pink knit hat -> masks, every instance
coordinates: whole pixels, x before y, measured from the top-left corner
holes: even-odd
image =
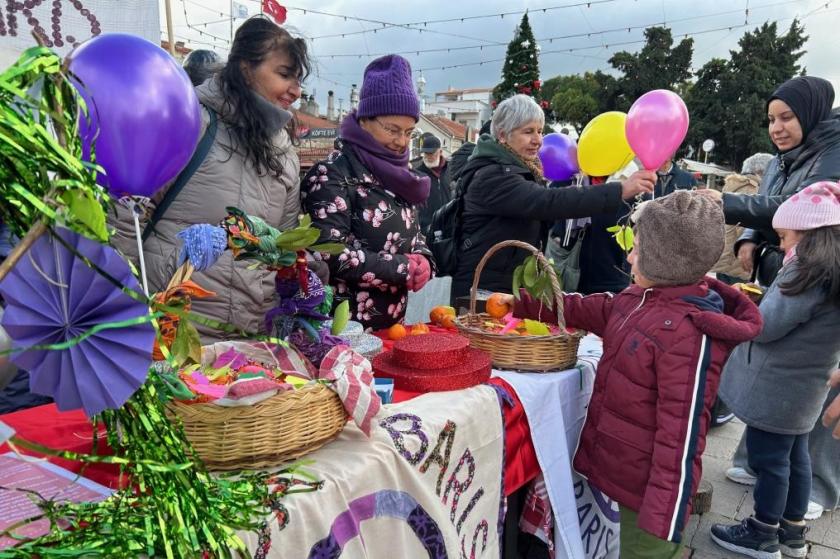
[[[782,203],[774,215],[772,223],[774,229],[786,229],[799,231],[810,230],[829,226],[840,225],[840,183],[825,181],[821,181],[808,186]]]

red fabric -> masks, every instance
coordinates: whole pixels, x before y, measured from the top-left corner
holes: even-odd
[[[92,451],[92,439],[93,431],[91,423],[82,410],[60,412],[53,403],[0,416],[1,420],[16,430],[16,434],[22,439],[56,449],[88,454]],[[91,464],[86,466],[79,462],[53,458],[48,460],[74,473],[79,473],[92,480],[113,489],[120,488],[119,466],[104,464]],[[111,454],[104,442],[104,430],[102,430],[98,442],[99,454]],[[0,454],[11,450],[7,445],[0,445]],[[28,454],[39,455],[28,451],[22,451]]]
[[[701,457],[723,365],[732,349],[738,344],[754,338],[761,330],[762,322],[758,308],[742,293],[716,280],[708,279],[695,285],[644,289],[634,285],[617,295],[599,294],[583,297],[576,294],[564,296],[564,315],[568,325],[590,331],[604,339],[604,352],[597,371],[593,393],[574,464],[575,470],[588,477],[590,482],[622,505],[639,512],[638,527],[662,539],[678,542],[690,511],[690,501],[701,479]],[[723,313],[704,309],[700,305],[714,300],[712,290],[722,297]],[[514,311],[535,311],[527,301]]]
[[[281,5],[275,0],[262,0],[262,11],[273,19],[279,26],[285,23],[287,15],[287,9]]]

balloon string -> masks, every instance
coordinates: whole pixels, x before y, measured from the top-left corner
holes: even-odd
[[[61,288],[68,288],[68,285],[58,282],[49,277],[49,275],[44,272],[37,263],[32,256],[30,251],[27,254],[30,263],[36,271],[36,272],[40,274],[45,281],[54,286]]]
[[[54,256],[56,268],[57,281],[63,285],[63,287],[58,289],[61,300],[63,313],[64,313],[64,325],[66,329],[70,326],[70,315],[69,306],[67,298],[67,293],[68,287],[65,283],[63,276],[62,269],[61,255],[58,246],[53,241],[51,244]]]
[[[147,278],[142,239],[139,220],[139,216],[140,208],[139,204],[135,204],[131,207],[134,224],[136,241],[138,250],[140,268],[140,272],[144,294],[145,293],[148,297],[149,293]]]

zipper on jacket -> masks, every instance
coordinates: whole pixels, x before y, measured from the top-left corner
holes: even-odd
[[[618,329],[620,330],[626,323],[632,315],[642,307],[645,302],[647,294],[653,291],[653,288],[649,288],[644,291],[643,296],[639,305],[630,312],[625,318],[621,324]]]
[[[748,347],[747,364],[750,364],[751,362],[751,352],[753,344],[753,341],[749,341],[748,343]]]

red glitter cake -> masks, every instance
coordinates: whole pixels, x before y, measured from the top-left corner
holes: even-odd
[[[430,333],[416,336],[409,336],[398,341],[393,345],[393,350],[379,354],[373,361],[374,375],[394,379],[395,388],[408,391],[423,392],[456,390],[471,387],[486,381],[491,375],[491,358],[489,354],[469,347],[468,338],[454,334]]]

